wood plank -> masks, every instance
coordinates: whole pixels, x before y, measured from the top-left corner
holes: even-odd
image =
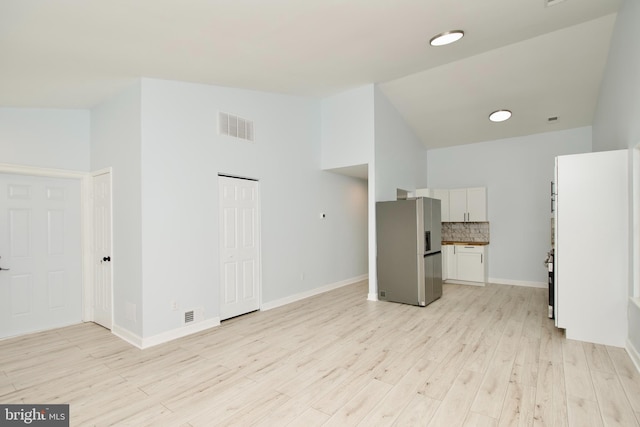
[[[414,367],[409,370],[406,374],[387,394],[383,399],[363,420],[361,424],[367,426],[390,426],[405,410],[409,402],[417,395],[418,388],[422,383],[421,373],[435,364],[433,361],[423,360]]]
[[[404,408],[395,421],[394,426],[412,426],[427,425],[430,421],[435,413],[441,402],[427,397],[421,394],[416,394],[413,397]]]
[[[585,427],[583,426],[596,427],[603,426],[601,415],[596,401],[587,400],[573,396],[567,396],[568,418],[568,425],[572,427]]]
[[[587,361],[590,370],[595,370],[615,374],[615,368],[607,351],[606,346],[592,343],[583,342],[582,345]]]
[[[288,424],[292,426],[298,426],[303,425],[306,427],[311,427],[320,426],[324,425],[330,416],[324,413],[313,408],[308,408],[305,412]],[[274,424],[266,420],[265,423],[261,422],[257,422],[256,426],[272,427]]]
[[[496,352],[492,361],[483,379],[470,411],[497,419],[499,418],[509,384],[514,361],[514,355],[509,353]]]
[[[610,426],[638,426],[634,412],[628,400],[620,382],[617,377],[616,374],[594,370],[591,373],[600,410],[605,425]]]
[[[536,386],[539,364],[540,342],[539,338],[531,338],[523,335],[521,339],[511,375],[511,381],[514,382],[525,385]]]
[[[535,402],[536,388],[528,385],[513,382],[509,384],[505,398],[504,405],[501,412],[498,425],[505,427],[513,427],[518,426],[523,427],[532,425],[534,420]]]
[[[616,372],[628,399],[632,407],[635,412],[640,412],[640,372],[637,371],[632,361],[624,349],[612,347],[607,347],[607,351],[612,361]]]
[[[434,416],[429,425],[435,427],[439,426],[448,427],[455,425],[461,425],[464,421],[482,380],[481,375],[476,372],[467,370],[463,370],[457,378],[443,401],[439,406]]]
[[[374,379],[368,382],[365,387],[336,412],[324,425],[328,427],[333,426],[352,426],[356,425],[381,401],[391,388],[390,385]]]
[[[464,422],[463,427],[498,427],[498,420],[488,416],[475,413],[476,412],[470,412]]]

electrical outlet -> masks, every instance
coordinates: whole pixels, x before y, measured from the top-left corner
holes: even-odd
[[[178,305],[176,301],[174,300],[173,302],[172,300],[170,306],[172,311],[177,311],[178,309]]]

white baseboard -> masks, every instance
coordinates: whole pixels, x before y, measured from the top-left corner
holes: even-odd
[[[640,354],[633,344],[629,339],[627,339],[626,344],[626,350],[629,355],[635,366],[637,371],[640,372]]]
[[[48,324],[46,328],[29,331],[22,332],[17,334],[8,336],[0,337],[0,341],[14,338],[19,337],[27,336],[33,334],[50,331],[56,329],[63,328],[84,323],[87,323],[83,320],[80,321],[66,322],[57,324],[49,325]]]
[[[465,285],[478,286],[482,287],[485,286],[485,282],[476,282],[460,280],[448,279],[447,279],[442,282],[445,284],[460,284]]]
[[[201,322],[167,331],[147,338],[143,338],[127,330],[114,325],[112,333],[127,342],[141,349],[145,349],[177,339],[209,329],[220,325],[220,321],[219,317],[214,317],[216,318],[207,319]]]
[[[140,349],[142,349],[142,338],[136,334],[132,332],[117,325],[113,325],[111,332],[119,338]]]
[[[489,278],[488,281],[490,283],[507,285],[528,287],[541,288],[548,289],[548,282],[538,282],[518,280],[507,279],[493,278]]]
[[[326,285],[307,291],[296,294],[273,301],[262,304],[261,309],[262,311],[266,311],[304,299],[320,294],[345,286],[359,282],[368,279],[368,274],[358,276],[334,283]]]
[[[378,301],[378,298],[377,294],[373,293],[369,293],[367,299],[369,301]]]

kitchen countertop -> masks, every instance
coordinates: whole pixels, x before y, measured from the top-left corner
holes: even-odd
[[[490,243],[488,242],[467,242],[449,241],[442,241],[441,244],[444,245],[467,245],[472,246],[470,245],[476,246],[480,246],[487,245]]]

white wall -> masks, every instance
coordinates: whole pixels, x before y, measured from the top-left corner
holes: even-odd
[[[619,10],[611,41],[609,55],[601,87],[593,125],[593,142],[594,150],[600,151],[638,147],[640,143],[640,51],[637,42],[640,38],[640,0],[623,0]],[[634,296],[633,292],[634,282],[637,287],[640,280],[640,231],[638,189],[639,183],[631,178],[640,166],[636,163],[631,166],[636,169],[630,175],[630,198],[636,197],[631,204],[630,225],[634,239],[629,248],[630,270],[629,296]],[[635,358],[636,363],[640,363],[640,310],[640,306],[630,299],[628,308],[629,312],[629,344],[627,348]],[[640,295],[635,294],[637,302]]]
[[[203,307],[206,319],[219,315],[218,220],[218,172],[259,179],[261,193],[263,302],[270,302],[365,274],[367,270],[367,185],[365,181],[321,171],[321,106],[318,100],[204,85],[148,79],[142,79],[142,258],[144,285],[144,336],[149,337],[181,326],[181,312],[188,309]],[[217,135],[217,111],[230,112],[255,121],[255,143]],[[177,312],[170,311],[170,302],[176,300],[181,309]],[[321,211],[327,214],[326,221],[319,218]]]
[[[142,337],[142,310],[141,219],[141,119],[140,84],[137,83],[117,96],[94,108],[91,112],[91,171],[112,167],[113,231],[112,261],[114,293],[114,329],[121,328]],[[128,310],[135,312],[135,315],[127,315]]]
[[[542,285],[547,284],[547,273],[543,263],[546,254],[550,249],[550,183],[554,178],[554,158],[559,155],[591,152],[591,127],[532,135],[454,147],[429,150],[427,165],[429,188],[455,188],[485,186],[488,190],[488,210],[490,226],[489,277],[507,282],[516,281]]]
[[[90,127],[89,110],[34,109],[26,108],[0,108],[0,162],[38,167],[85,171],[89,170],[89,149]]]
[[[370,210],[369,217],[369,292],[368,299],[377,301],[377,276],[376,261],[377,257],[376,234],[375,201],[396,200],[398,188],[410,191],[426,186],[427,178],[425,166],[427,151],[416,136],[379,88],[375,86],[374,91],[375,135],[374,160],[370,163],[369,179],[375,183],[369,189]]]
[[[427,158],[427,150],[379,88],[375,87],[375,163],[376,185],[376,201],[396,200],[398,188],[410,191],[427,186],[427,168],[425,167]]]
[[[624,0],[620,6],[612,36],[608,59],[605,69],[593,124],[593,141],[594,151],[602,151],[626,148],[640,143],[640,48],[638,42],[640,38],[640,0]]]
[[[374,144],[374,85],[366,85],[361,87],[323,99],[321,104],[322,126],[322,169],[330,169],[364,164],[368,164],[373,160]]]

